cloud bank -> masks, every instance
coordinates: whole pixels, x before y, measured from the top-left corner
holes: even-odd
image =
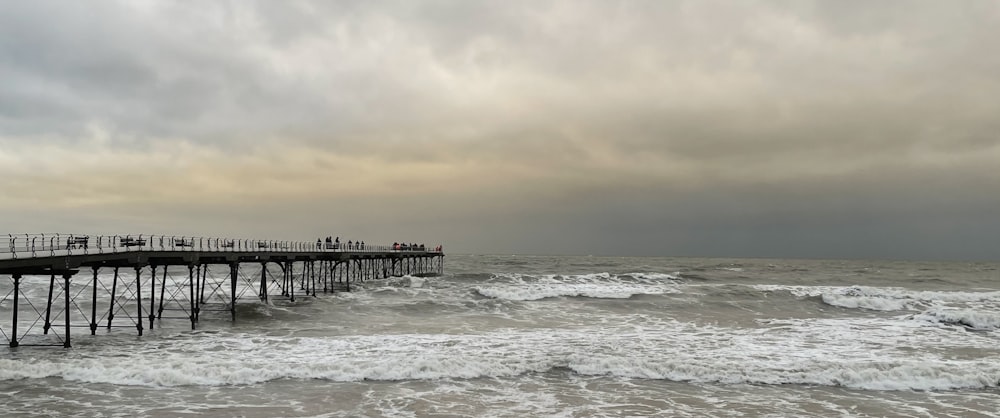
[[[147,232],[306,239],[334,234],[380,242],[424,240],[464,252],[815,257],[994,258],[1000,239],[1000,173],[1000,118],[1000,7],[994,2],[641,2],[198,2],[104,2],[82,5],[72,2],[7,3],[0,22],[0,210],[3,231]]]

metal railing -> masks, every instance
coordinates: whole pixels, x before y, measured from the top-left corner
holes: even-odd
[[[210,237],[152,235],[98,235],[51,233],[43,234],[8,234],[5,242],[0,242],[0,259],[12,259],[46,257],[86,254],[98,254],[152,251],[203,252],[353,252],[357,253],[376,252],[441,252],[441,246],[433,247],[426,247],[422,245],[372,245],[356,243],[349,244],[325,242],[241,239]]]

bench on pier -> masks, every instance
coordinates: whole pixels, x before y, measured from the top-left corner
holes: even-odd
[[[128,237],[124,237],[119,239],[120,246],[124,247],[143,246],[147,243],[145,239],[140,239]]]
[[[193,247],[193,243],[191,240],[179,239],[174,239],[174,246],[181,247]]]
[[[258,248],[268,248],[268,243],[264,242],[258,242],[257,244]]]
[[[67,241],[67,249],[76,248],[88,248],[89,236],[70,236]]]
[[[225,241],[221,243],[221,247],[224,248],[231,248],[235,247],[235,242],[233,241]]]

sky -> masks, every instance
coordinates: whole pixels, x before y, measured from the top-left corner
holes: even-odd
[[[98,234],[145,233],[311,241],[328,235],[374,243],[409,242],[443,245],[449,253],[996,260],[1000,255],[1000,6],[998,1],[373,1],[0,1],[0,234],[52,232]]]

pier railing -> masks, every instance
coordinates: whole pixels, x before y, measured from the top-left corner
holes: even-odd
[[[12,259],[46,257],[80,254],[96,254],[155,251],[200,252],[350,252],[354,253],[377,252],[405,252],[409,251],[432,252],[441,252],[440,247],[428,247],[421,245],[379,245],[300,241],[239,239],[230,238],[133,234],[121,235],[96,235],[53,233],[44,234],[8,234],[6,242],[0,243],[0,259]]]

